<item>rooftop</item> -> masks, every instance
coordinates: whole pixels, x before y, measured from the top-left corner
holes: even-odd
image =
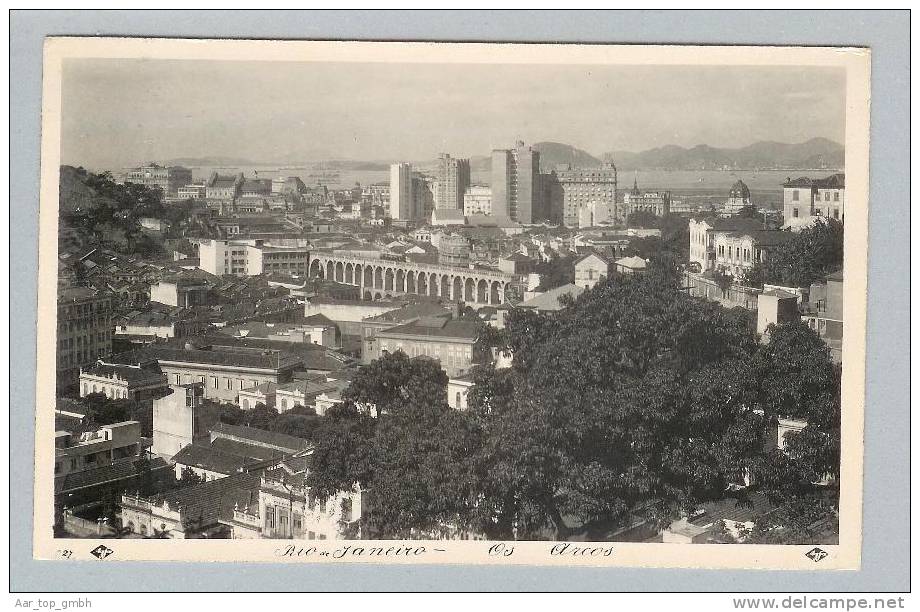
[[[135,382],[145,381],[162,377],[165,383],[165,378],[156,361],[141,362],[137,364],[107,363],[99,360],[97,363],[81,369],[81,374],[111,378],[118,377],[130,383]]]
[[[585,289],[574,284],[568,284],[550,290],[521,303],[519,307],[530,308],[540,311],[555,311],[562,310],[563,307],[558,300],[564,295],[570,296],[574,299],[583,293]]]
[[[220,437],[230,436],[247,440],[256,445],[279,447],[292,454],[312,447],[310,442],[304,439],[277,432],[268,431],[251,427],[234,425],[218,422],[211,430],[211,439],[215,440]]]
[[[224,478],[209,481],[193,486],[170,491],[156,496],[149,501],[160,504],[167,502],[171,507],[180,509],[185,526],[195,525],[203,528],[217,523],[219,519],[232,519],[234,507],[244,509],[258,503],[258,490],[261,484],[261,477],[255,474],[237,473]]]
[[[365,318],[364,321],[374,323],[406,323],[417,319],[421,317],[442,316],[450,317],[450,310],[436,303],[428,302],[419,302],[402,305],[403,306],[376,316]]]
[[[819,179],[815,179],[807,177],[801,177],[794,179],[788,179],[783,185],[784,188],[807,188],[814,187],[820,189],[840,189],[845,187],[845,173],[837,173],[827,177]]]
[[[476,340],[480,333],[480,323],[477,321],[457,320],[437,318],[427,318],[411,323],[401,325],[378,332],[377,336],[400,335],[407,335],[429,337],[452,338],[471,340]]]
[[[186,347],[173,346],[149,346],[115,356],[113,359],[120,363],[135,363],[149,359],[155,359],[160,362],[202,363],[206,364],[265,369],[284,369],[296,367],[302,363],[301,359],[278,350],[232,346],[215,345],[198,348],[188,342]]]
[[[70,492],[107,483],[112,483],[122,480],[133,478],[140,474],[141,467],[139,459],[132,461],[121,461],[93,469],[70,473],[64,476],[55,479],[55,493]],[[170,464],[161,458],[157,457],[150,460],[150,470],[155,471],[172,468]]]

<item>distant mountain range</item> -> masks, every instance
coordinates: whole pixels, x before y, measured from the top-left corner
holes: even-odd
[[[844,166],[844,146],[825,138],[814,138],[805,142],[793,144],[767,141],[758,142],[741,148],[719,148],[703,145],[688,148],[672,145],[636,153],[624,151],[615,151],[607,154],[613,159],[619,170],[688,170],[793,169],[797,170],[818,169],[838,169]]]
[[[689,148],[671,145],[639,152],[615,151],[604,154],[599,158],[581,149],[566,144],[553,142],[539,142],[531,146],[541,154],[541,168],[547,172],[559,166],[569,164],[575,167],[600,167],[605,159],[611,159],[619,170],[783,170],[841,169],[845,166],[844,146],[825,138],[814,138],[805,142],[792,144],[768,141],[757,142],[741,148],[718,148],[705,145],[699,145]],[[491,166],[491,159],[488,155],[471,158],[472,171],[488,171]]]
[[[576,167],[597,167],[602,165],[602,159],[611,159],[620,170],[784,170],[839,169],[844,167],[844,146],[825,138],[814,138],[804,142],[791,144],[763,140],[741,148],[718,148],[703,144],[688,148],[675,145],[669,145],[639,152],[613,151],[597,157],[586,151],[567,144],[544,141],[532,145],[541,155],[541,166],[546,172],[566,163]],[[215,156],[168,159],[164,164],[204,167],[260,167],[276,165],[280,167],[298,164],[313,166],[317,161],[260,162],[234,157]],[[360,171],[387,171],[391,160],[342,160],[330,159],[322,163],[328,169]],[[471,170],[475,172],[488,172],[491,167],[491,155],[470,157]],[[437,163],[436,159],[413,163],[422,167],[435,168]]]

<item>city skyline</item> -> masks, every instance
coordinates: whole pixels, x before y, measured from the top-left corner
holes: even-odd
[[[799,142],[816,137],[845,142],[845,77],[839,69],[818,68],[677,66],[596,66],[290,63],[158,60],[68,60],[63,75],[62,163],[95,168],[121,168],[152,160],[203,157],[231,157],[266,163],[319,161],[335,159],[365,161],[434,160],[440,151],[459,157],[487,156],[494,148],[507,148],[517,140],[561,142],[599,156],[612,151],[641,151],[666,145],[740,148],[758,141]]]

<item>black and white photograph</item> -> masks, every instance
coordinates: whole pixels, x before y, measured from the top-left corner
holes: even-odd
[[[36,557],[61,559],[67,553],[123,560],[203,559],[221,539],[221,559],[283,562],[555,563],[816,569],[860,566],[868,169],[868,49],[796,48],[313,42],[50,38],[45,48],[35,506]]]

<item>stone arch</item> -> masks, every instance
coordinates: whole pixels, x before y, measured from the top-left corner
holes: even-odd
[[[337,262],[335,270],[335,276],[334,280],[337,282],[344,282],[344,264],[341,262]]]
[[[383,288],[383,267],[375,267],[374,272],[374,278],[373,287],[376,289]]]
[[[391,292],[394,288],[394,276],[393,269],[389,268],[385,269],[384,285],[384,289]]]
[[[310,263],[310,266],[308,276],[312,278],[322,278],[323,274],[323,265],[319,260],[315,259]]]
[[[462,278],[458,276],[454,276],[452,282],[452,288],[451,297],[452,301],[462,301],[463,297],[463,282]]]
[[[477,303],[488,303],[489,293],[489,285],[488,281],[484,279],[480,279],[477,284],[476,298]]]
[[[395,291],[400,292],[405,292],[405,282],[406,280],[404,271],[401,269],[397,269],[395,277]]]
[[[362,266],[359,264],[354,264],[353,269],[353,284],[360,286],[362,283]]]
[[[446,300],[450,298],[450,278],[446,275],[442,275],[440,281],[440,289],[439,294],[442,300]]]
[[[240,407],[244,410],[249,410],[250,406],[249,399],[245,397],[242,401],[242,406]]]
[[[369,301],[373,299],[371,292],[367,290],[365,290],[363,294],[364,299]]]
[[[382,294],[380,292],[376,292],[374,295],[374,300],[379,300],[382,298]]]
[[[374,273],[372,267],[364,267],[363,272],[363,286],[373,288],[374,278]]]
[[[428,278],[427,274],[423,273],[419,273],[417,280],[417,293],[420,295],[427,295],[428,291]]]
[[[475,281],[471,278],[466,278],[464,284],[464,302],[470,303],[474,301],[475,295]]]
[[[430,273],[428,281],[429,295],[433,297],[438,296],[439,287],[438,278],[435,273]]]
[[[489,304],[497,305],[503,302],[501,298],[502,292],[501,283],[498,281],[492,281],[491,285],[490,296]]]
[[[347,263],[345,266],[344,282],[347,284],[354,284],[354,267],[351,263]]]
[[[406,293],[416,293],[416,271],[411,270],[406,273]]]
[[[333,261],[329,260],[326,265],[326,271],[325,278],[328,280],[334,280],[335,276],[334,277],[335,267]]]

